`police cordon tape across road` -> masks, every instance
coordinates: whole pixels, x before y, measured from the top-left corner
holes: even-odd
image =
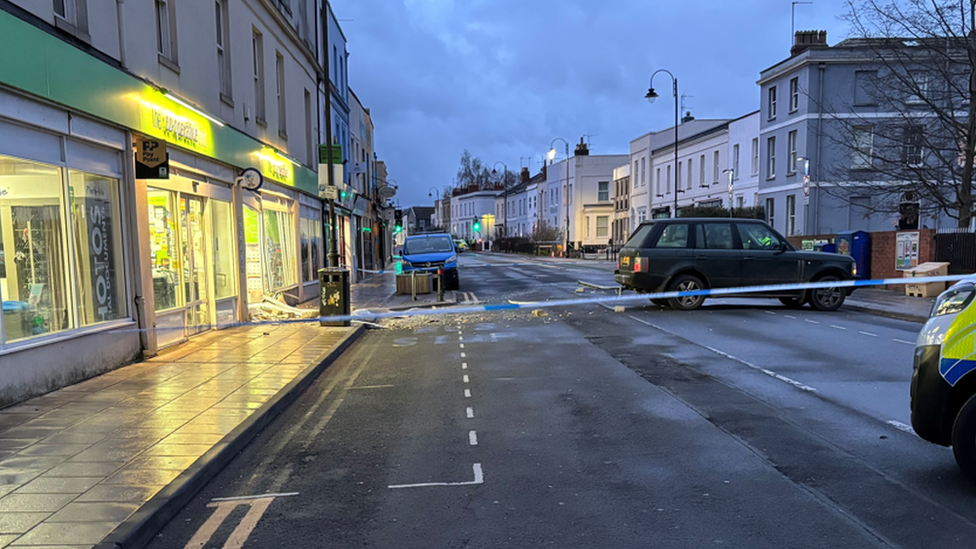
[[[729,288],[678,291],[557,300],[424,309],[413,309],[405,311],[382,311],[358,310],[350,315],[305,318],[255,322],[242,322],[218,325],[217,329],[247,326],[329,322],[357,321],[424,316],[442,316],[525,309],[536,309],[606,304],[620,304],[632,302],[645,302],[651,299],[669,299],[698,296],[711,297],[730,296],[741,297],[749,294],[830,288],[856,288],[889,285],[921,284],[958,281],[973,275],[950,275],[948,276],[815,282],[749,286]],[[148,328],[144,329],[120,329],[112,331],[125,332],[162,331],[175,328]]]

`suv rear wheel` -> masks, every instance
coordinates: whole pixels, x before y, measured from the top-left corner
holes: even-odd
[[[839,287],[828,287],[826,288],[819,288],[811,290],[810,302],[814,309],[821,311],[835,311],[842,305],[846,297],[845,290]],[[835,276],[827,275],[815,281],[818,282],[825,282],[838,281],[839,279]]]
[[[971,481],[976,482],[976,394],[963,405],[954,422],[952,432],[952,448],[957,463],[961,470]]]
[[[697,276],[687,274],[679,276],[672,280],[668,286],[668,291],[695,291],[704,289],[704,284]],[[696,309],[701,306],[705,299],[704,296],[699,295],[697,296],[689,296],[667,299],[668,305],[677,310],[691,310]]]

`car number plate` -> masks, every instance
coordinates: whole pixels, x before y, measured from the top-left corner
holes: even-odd
[[[622,257],[621,260],[621,264],[624,265],[630,265],[630,258],[628,257]]]

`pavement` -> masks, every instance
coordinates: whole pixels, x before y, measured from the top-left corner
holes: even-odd
[[[516,310],[387,320],[334,363],[300,398],[201,491],[148,545],[153,549],[192,547],[593,547],[971,547],[976,535],[976,489],[959,475],[949,450],[923,442],[906,426],[914,339],[920,324],[851,310],[830,313],[785,307],[773,299],[713,299],[698,311],[683,312],[638,303],[619,313],[598,304],[546,310],[544,316]],[[603,285],[613,271],[518,257],[463,254],[462,290],[487,303],[561,299],[574,295],[580,279]],[[588,288],[584,296],[610,294]]]
[[[104,541],[104,547],[140,546],[140,536],[150,535],[268,422],[282,410],[318,372],[337,357],[362,332],[363,328],[320,327],[316,325],[262,325],[209,332],[144,362],[124,367],[0,411],[0,547],[57,547],[90,548]]]

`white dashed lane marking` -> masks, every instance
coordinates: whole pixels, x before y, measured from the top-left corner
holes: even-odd
[[[467,398],[471,398],[471,393],[470,389],[465,389],[464,392],[464,396]]]
[[[892,341],[899,343],[910,345],[915,345],[916,343],[912,341],[902,340],[904,339],[893,338]]]
[[[776,315],[776,313],[771,311],[762,311],[766,314],[772,315]]]
[[[465,348],[465,345],[462,343],[459,344],[459,345],[461,349]]]
[[[472,430],[470,431],[469,432],[469,443],[471,446],[475,446],[479,444],[478,443],[476,431]]]
[[[466,358],[466,354],[465,352],[461,352],[460,354],[461,358]]]
[[[820,322],[818,321],[813,320],[809,319],[804,319],[805,321],[806,322],[814,324],[820,324]]]
[[[842,326],[836,325],[830,325],[831,328],[833,328],[841,330],[847,330],[847,328]]]
[[[871,337],[878,337],[878,334],[876,334],[869,332],[863,331],[859,331],[859,335],[860,334]]]
[[[789,315],[783,315],[787,318],[792,319],[797,319],[797,317]]]
[[[469,377],[466,373],[465,375],[463,375],[462,379],[464,383],[469,383]]]
[[[467,407],[466,410],[466,417],[470,419],[470,418],[474,418],[474,412],[473,407]]]
[[[463,363],[462,364],[462,369],[467,369],[468,367],[467,363],[465,362]]]

